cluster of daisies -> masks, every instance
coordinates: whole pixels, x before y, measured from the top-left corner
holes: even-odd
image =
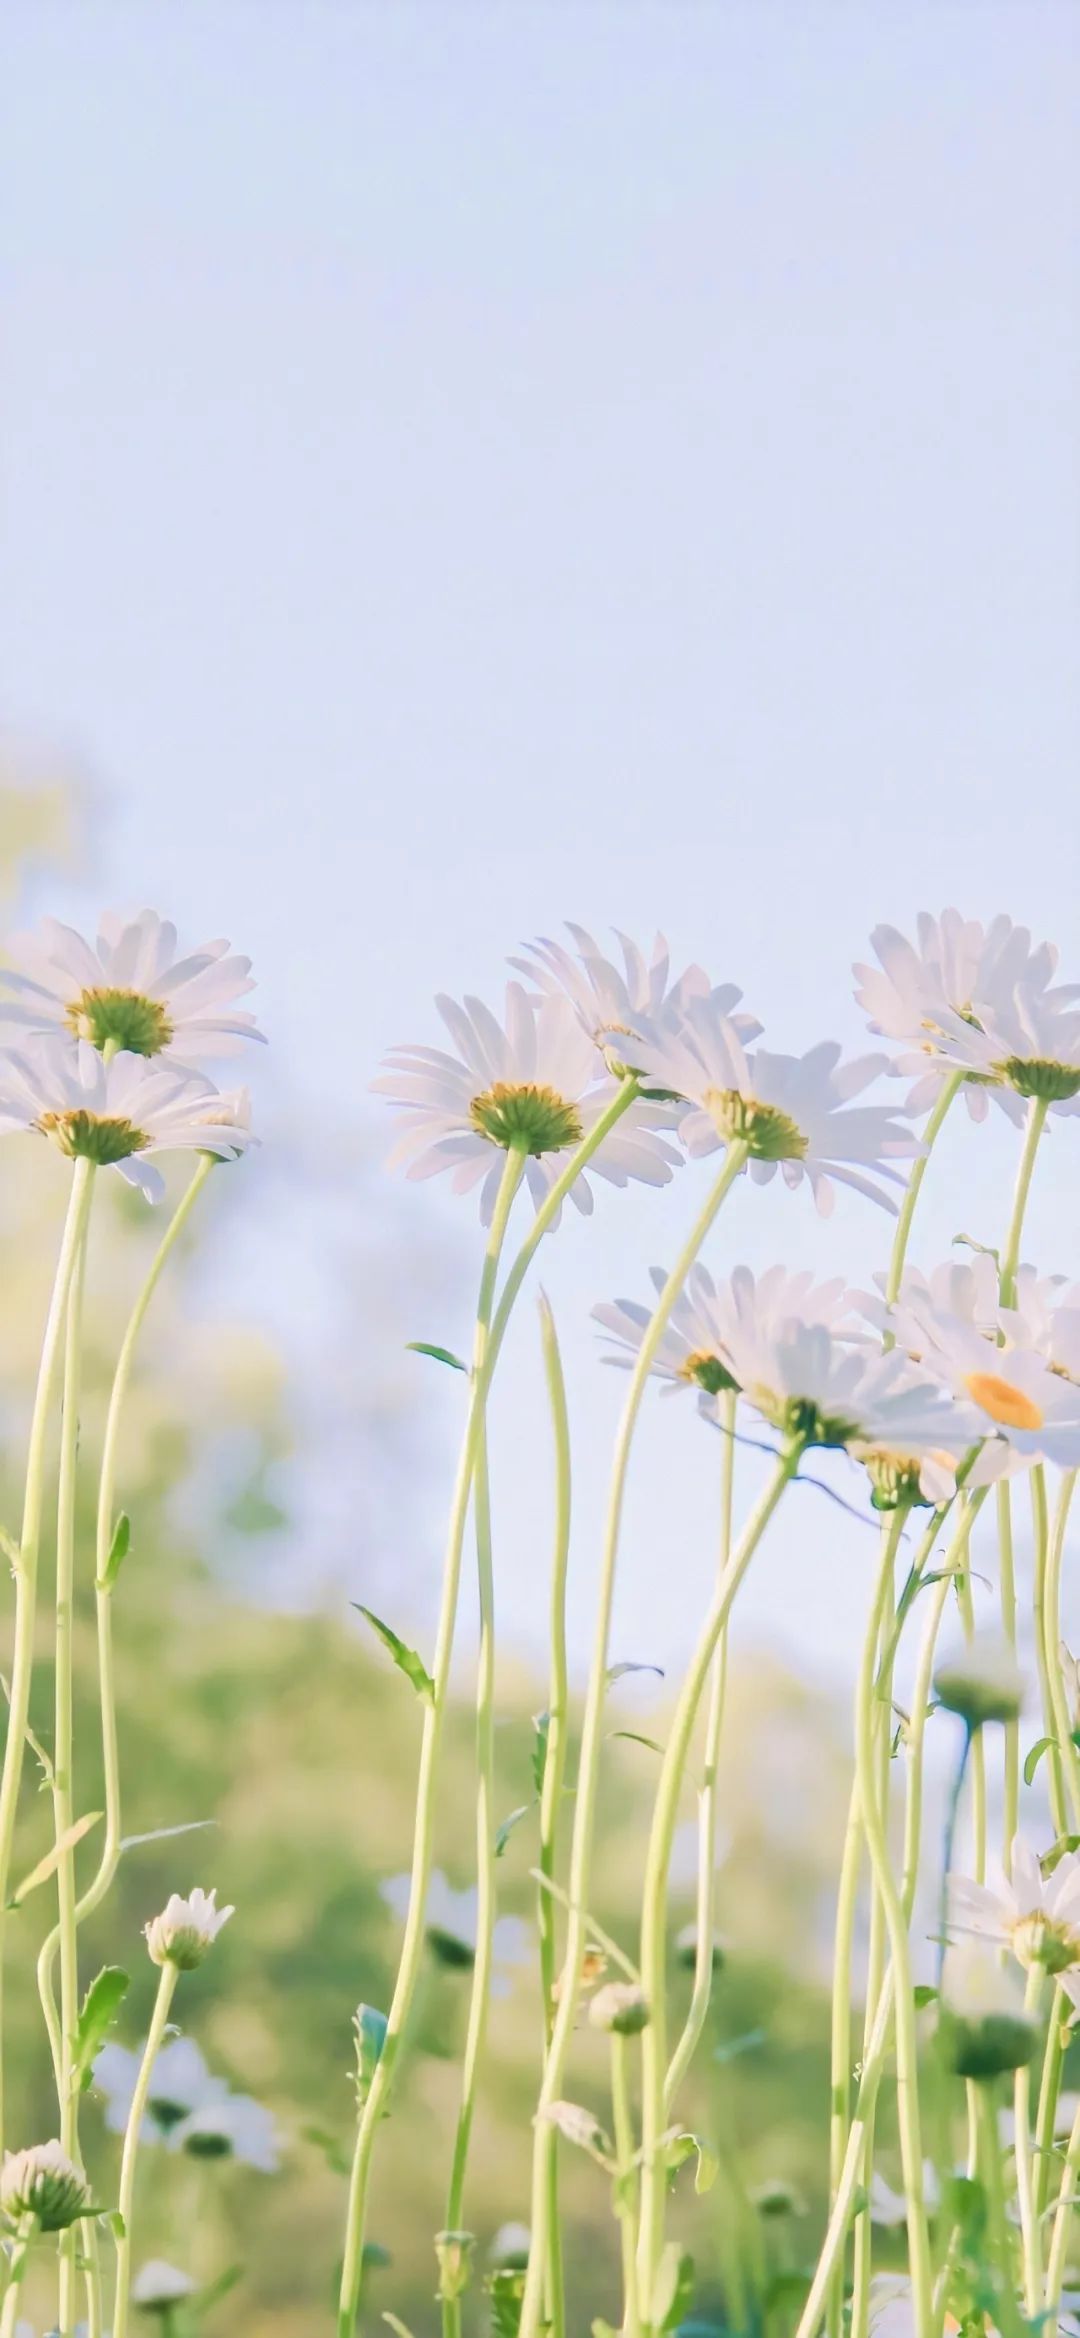
[[[249,1100],[244,1089],[222,1090],[199,1068],[204,1059],[231,1056],[245,1041],[262,1039],[251,1013],[236,1010],[235,1001],[251,989],[250,962],[218,939],[182,955],[174,925],[147,909],[129,919],[105,912],[94,942],[50,917],[32,934],[15,936],[0,975],[0,1024],[18,1039],[0,1052],[0,1131],[33,1130],[46,1136],[67,1156],[114,1168],[150,1200],[160,1199],[164,1182],[148,1156],[178,1149],[234,1158],[252,1142]]]
[[[735,985],[715,986],[696,964],[675,976],[661,939],[650,956],[621,936],[621,964],[607,958],[587,930],[570,927],[573,949],[544,938],[516,961],[502,1022],[478,999],[437,1001],[456,1053],[418,1046],[395,1048],[376,1087],[397,1109],[401,1129],[394,1155],[414,1178],[449,1171],[455,1191],[482,1187],[482,1215],[489,1220],[507,1154],[516,1148],[538,1205],[597,1126],[623,1106],[567,1191],[581,1210],[592,1208],[588,1176],[666,1184],[682,1160],[739,1145],[751,1177],[809,1183],[820,1211],[830,1210],[837,1181],[895,1212],[902,1169],[922,1154],[916,1123],[953,1083],[979,1118],[993,1100],[1015,1119],[1034,1101],[1043,1115],[1075,1112],[1080,1091],[1080,990],[1053,984],[1058,954],[1004,917],[984,927],[949,910],[919,919],[915,943],[886,926],[872,936],[878,967],[856,966],[856,995],[875,1033],[900,1047],[846,1061],[831,1041],[798,1056],[769,1052]],[[737,1395],[781,1433],[847,1450],[870,1469],[877,1506],[948,1500],[962,1459],[975,1486],[1045,1461],[1080,1466],[1080,1289],[1022,1270],[1013,1305],[1002,1307],[993,1260],[922,1274],[907,1273],[893,1302],[776,1268],[757,1279],[744,1267],[719,1286],[699,1264],[674,1309],[652,1368],[669,1386],[695,1386],[707,1413]],[[651,1309],[627,1298],[594,1311],[625,1360],[642,1344]],[[899,1111],[856,1101],[878,1077],[915,1077]]]

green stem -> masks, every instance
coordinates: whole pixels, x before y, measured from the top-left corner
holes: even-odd
[[[615,1448],[602,1555],[598,1608],[584,1714],[571,1848],[569,1890],[570,1910],[559,1999],[539,2097],[540,2113],[561,2096],[563,2076],[575,2022],[588,1923],[588,1896],[602,1741],[611,1616],[626,1479],[634,1431],[649,1374],[673,1308],[689,1272],[729,1190],[749,1158],[745,1143],[731,1144],[723,1167],[660,1294],[632,1370]],[[518,2338],[536,2338],[541,2318],[551,2160],[557,2135],[550,2120],[540,2115],[534,2129],[530,2257]]]
[[[480,2068],[485,2044],[492,1975],[494,1931],[497,1913],[494,1702],[495,1688],[495,1621],[490,1496],[486,1433],[482,1430],[478,1439],[474,1477],[474,1500],[480,1615],[480,1641],[477,1676],[476,1721],[477,1796],[476,1809],[477,1913],[476,1953],[472,1971],[463,2063],[461,2099],[448,2188],[445,2228],[451,2232],[463,2229],[467,2168]],[[442,2295],[443,2338],[461,2338],[461,2291],[453,2281]]]
[[[142,2127],[153,2070],[164,2036],[179,1975],[177,1966],[170,1961],[163,1964],[148,2033],[132,2097],[123,2143],[118,2201],[119,2219],[115,2230],[116,2274],[112,2338],[127,2338],[129,2316],[133,2218],[136,2174]]]
[[[524,1157],[517,1148],[507,1154],[485,1252],[475,1324],[471,1394],[452,1502],[430,1698],[425,1705],[418,1777],[410,1894],[399,1964],[382,2050],[359,2118],[350,2178],[338,2313],[339,2338],[353,2338],[359,2299],[368,2185],[375,2138],[386,2109],[421,1969],[428,1893],[433,1860],[436,1787],[458,1607],[464,1533],[477,1459],[482,1443],[493,1358],[492,1312],[499,1259],[513,1202],[523,1173]]]
[[[983,1885],[986,1875],[988,1843],[986,1758],[984,1734],[981,1730],[974,1734],[973,1742],[968,1749],[972,1771],[972,1818],[973,1874],[976,1881]],[[976,1628],[970,1568],[966,1568],[957,1578],[957,1599],[966,1643],[970,1649]]]
[[[952,1104],[964,1083],[965,1075],[960,1071],[949,1076],[943,1084],[937,1101],[928,1119],[923,1136],[924,1153],[913,1164],[898,1215],[886,1284],[886,1303],[892,1305],[897,1298],[902,1280],[913,1219],[931,1151]]]
[[[1055,1987],[1044,2053],[1036,2121],[1036,2147],[1034,2171],[1034,2210],[1040,2226],[1048,2202],[1057,2113],[1071,2010],[1070,2002],[1062,1988]]]
[[[918,1657],[907,1736],[908,1764],[902,1896],[906,1916],[910,1922],[916,1896],[921,1850],[925,1732],[930,1702],[937,1639],[949,1593],[962,1566],[966,1568],[969,1542],[973,1526],[987,1494],[982,1488],[963,1500],[960,1516],[943,1563],[940,1579],[932,1588],[931,1599]],[[941,1511],[931,1534],[931,1540],[945,1513]]]
[[[616,2167],[614,2182],[615,2215],[619,2226],[623,2285],[623,2315],[621,2327],[624,2338],[640,2338],[641,2323],[636,2270],[636,2207],[635,2142],[630,2098],[628,2040],[614,2031],[611,2036],[611,2091]]]
[[[36,2220],[32,2216],[23,2218],[17,2226],[11,2247],[10,2268],[0,2321],[0,2338],[13,2338],[16,2331],[22,2283],[36,2226]]]
[[[1012,1212],[1000,1263],[999,1297],[1002,1306],[1013,1308],[1016,1302],[1016,1282],[1024,1220],[1038,1147],[1047,1116],[1048,1104],[1033,1097],[1029,1103],[1025,1134],[1014,1191]]]
[[[662,2247],[667,2176],[662,2147],[665,2118],[666,2025],[666,1960],[668,1873],[681,1792],[697,1711],[731,1606],[752,1557],[803,1455],[804,1440],[796,1438],[786,1447],[738,1542],[719,1584],[677,1701],[661,1766],[642,1886],[641,1980],[649,2008],[649,2022],[642,2034],[642,2178],[638,2268],[638,2289],[644,2328],[652,2328],[652,2300]]]
[[[1055,2323],[1065,2278],[1072,2214],[1080,2194],[1075,2187],[1075,2179],[1080,2171],[1080,2107],[1078,2107],[1072,2125],[1063,2168],[1054,2218],[1048,2264],[1045,2301],[1051,2328]]]
[[[979,2156],[985,2197],[987,2202],[990,2244],[999,2274],[998,2325],[1003,2338],[1025,2338],[1026,2325],[1017,2308],[1013,2256],[1013,2242],[1007,2211],[1001,2164],[1001,2142],[997,2119],[994,2088],[984,2083],[977,2090],[981,2149]]]
[[[937,1987],[940,1994],[943,1973],[947,1938],[949,1905],[949,1880],[953,1870],[957,1826],[964,1782],[976,1734],[969,1723],[964,1723],[960,1752],[947,1802],[943,1835],[938,1925],[937,1960]]]
[[[1063,1474],[1048,1545],[1043,1592],[1043,1614],[1046,1675],[1054,1721],[1054,1734],[1061,1751],[1074,1831],[1080,1830],[1080,1758],[1073,1734],[1073,1720],[1065,1690],[1061,1664],[1061,1587],[1066,1527],[1078,1473],[1075,1469]]]
[[[878,1743],[879,1795],[882,1810],[888,1811],[891,1785],[893,1665],[893,1617],[895,1605],[895,1561],[894,1573],[884,1614],[875,1691]],[[849,2328],[852,2338],[866,2338],[870,2315],[873,2244],[873,2227],[867,2204],[855,2218],[854,2231],[853,2286]],[[886,1932],[883,1904],[876,1889],[872,1900],[862,2052],[865,2061],[873,2028],[873,2019],[884,1976]],[[867,2117],[862,2169],[862,2184],[868,2195],[873,2176],[875,2144],[875,2120],[873,2112]]]
[[[996,1488],[996,1498],[1000,1563],[1000,1607],[1003,1635],[1015,1659],[1017,1649],[1017,1612],[1010,1483],[1003,1479]],[[1002,1858],[1006,1877],[1011,1876],[1013,1846],[1018,1828],[1020,1775],[1020,1736],[1018,1719],[1013,1719],[1004,1725],[1004,1781]]]
[[[1063,1707],[1064,1693],[1061,1678],[1058,1643],[1059,1631],[1055,1613],[1053,1644],[1049,1645],[1049,1620],[1048,1581],[1050,1541],[1045,1471],[1042,1463],[1033,1466],[1030,1475],[1034,1545],[1034,1614],[1036,1654],[1044,1731],[1050,1740],[1048,1755],[1050,1800],[1056,1835],[1063,1836],[1068,1830],[1063,1743],[1069,1736],[1067,1721],[1064,1730],[1059,1730],[1059,1710]]]
[[[58,1488],[55,1608],[56,1626],[53,1812],[55,1836],[58,1844],[74,1825],[73,1650],[77,1481],[83,1301],[90,1206],[89,1198],[70,1286],[66,1314]],[[69,1845],[60,1858],[57,1869],[60,1946],[60,2059],[58,2077],[61,2147],[79,2165],[78,2114],[79,2091],[73,2061],[79,2006],[75,1858],[74,1847]],[[68,2227],[59,2240],[59,2338],[73,2338],[77,2308],[77,2256],[75,2227]],[[92,1173],[87,1192],[92,1196]]]
[[[1027,2312],[1032,2315],[1038,2310],[1042,2279],[1041,2240],[1036,2211],[1030,2132],[1030,2066],[1026,2064],[1016,2069],[1014,2081],[1014,2141],[1017,2193],[1023,2248],[1025,2301]],[[1040,1967],[1029,1970],[1025,1995],[1025,2011],[1032,2020],[1037,2018],[1044,1976]]]
[[[543,1884],[558,1881],[558,1839],[565,1776],[568,1717],[568,1671],[566,1633],[566,1590],[571,1521],[572,1479],[569,1422],[564,1373],[553,1314],[546,1297],[540,1297],[541,1338],[552,1422],[555,1470],[555,1507],[550,1605],[550,1646],[547,1721],[540,1800],[539,1867],[543,1882],[538,1889],[537,1905],[543,2009],[544,2052],[550,2045],[554,2020],[558,1969],[556,1898]],[[545,2320],[554,2338],[565,2338],[565,2302],[558,2189],[559,2169],[557,2152],[549,2159],[546,2228]]]
[[[13,1566],[15,1585],[14,1644],[7,1733],[0,1791],[0,2041],[3,2035],[2,1997],[12,1855],[27,1728],[33,1664],[38,1575],[50,1406],[60,1342],[66,1316],[68,1294],[88,1215],[92,1185],[91,1163],[81,1158],[74,1163],[64,1230],[45,1325],[28,1443],[23,1511],[18,1556]],[[0,2054],[0,2147],[3,2127],[3,2066]]]
[[[671,2059],[665,2083],[665,2102],[669,2109],[679,2092],[704,2029],[712,1993],[715,1916],[719,1757],[724,1713],[727,1667],[727,1629],[720,1634],[711,1673],[699,1813],[694,1979],[685,2024]],[[737,1394],[729,1391],[722,1400],[720,1423],[723,1447],[721,1462],[721,1518],[718,1576],[722,1581],[732,1550],[735,1436]]]
[[[892,1585],[895,1553],[906,1513],[897,1511],[885,1532],[882,1564],[858,1686],[856,1712],[856,1759],[861,1803],[871,1865],[885,1915],[895,1984],[895,2018],[897,2111],[907,2209],[908,2242],[915,2338],[933,2338],[933,2300],[929,2243],[923,2191],[923,2161],[918,2086],[918,2050],[907,1921],[890,1862],[885,1813],[879,1805],[875,1767],[875,1692],[874,1661]]]
[[[852,1963],[864,1841],[857,1785],[852,1781],[838,1887],[834,1935],[830,2057],[830,2202],[834,2204],[840,2187],[851,2120],[852,2024]],[[826,2319],[828,2338],[842,2338],[844,2305],[844,2264],[842,2254],[835,2264],[829,2286]]]
[[[165,1266],[213,1169],[218,1165],[217,1156],[203,1154],[166,1228],[128,1320],[115,1365],[102,1444],[95,1532],[95,1586],[99,1700],[101,1724],[105,1810],[105,1828],[99,1865],[77,1904],[76,1921],[81,1926],[100,1906],[112,1885],[121,1854],[121,1789],[113,1633],[113,1583],[107,1575],[116,1524],[116,1487],[119,1435],[139,1337],[152,1299]],[[52,1969],[61,1933],[56,1926],[43,1943],[39,1958],[39,1983],[43,1996],[51,1989]]]

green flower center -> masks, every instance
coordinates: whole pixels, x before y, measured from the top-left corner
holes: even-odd
[[[190,2105],[177,2104],[169,2099],[150,2095],[147,2104],[147,2111],[153,2123],[166,2133],[176,2126],[188,2115]]]
[[[426,1928],[426,1938],[428,1946],[436,1961],[451,1970],[471,1970],[476,1961],[476,1951],[467,1941],[437,1925],[429,1924]]]
[[[1080,1936],[1066,1924],[1051,1918],[1045,1912],[1036,1910],[1022,1917],[1012,1928],[1011,1943],[1018,1961],[1028,1968],[1037,1966],[1052,1974],[1057,1974],[1080,1962]]]
[[[710,1351],[694,1351],[685,1358],[680,1368],[680,1377],[696,1384],[712,1395],[737,1391],[738,1384],[718,1355]]]
[[[221,2131],[195,2129],[184,2139],[183,2148],[186,2155],[203,2160],[210,2160],[227,2158],[233,2156],[233,2146],[229,2137]]]
[[[703,1103],[720,1135],[727,1142],[739,1141],[746,1144],[752,1157],[769,1161],[806,1158],[808,1140],[791,1117],[777,1108],[742,1095],[739,1090],[713,1090],[705,1092]]]
[[[115,1050],[149,1057],[160,1053],[173,1037],[173,1027],[162,1005],[157,1001],[134,990],[104,987],[86,989],[66,1008],[66,1020],[74,1035],[101,1051],[111,1042]]]
[[[920,1483],[920,1463],[918,1458],[883,1452],[870,1452],[862,1456],[871,1485],[871,1502],[873,1507],[882,1513],[912,1506],[933,1507],[933,1503],[922,1493]]]
[[[803,1444],[843,1448],[859,1435],[860,1423],[849,1418],[826,1414],[813,1399],[795,1396],[779,1396],[774,1391],[761,1389],[747,1392],[756,1406],[786,1438],[802,1440]]]
[[[1003,1078],[1023,1097],[1049,1103],[1067,1100],[1080,1093],[1080,1067],[1044,1060],[1012,1057],[998,1067]]]
[[[549,1086],[530,1083],[520,1085],[498,1082],[472,1099],[468,1114],[475,1129],[491,1142],[507,1151],[517,1146],[532,1156],[567,1149],[580,1143],[584,1130],[577,1110]]]
[[[63,1112],[45,1112],[35,1125],[69,1157],[86,1158],[100,1167],[118,1162],[146,1149],[152,1139],[126,1118],[98,1116],[84,1109],[77,1108]]]

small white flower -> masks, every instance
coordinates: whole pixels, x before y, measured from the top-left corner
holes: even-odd
[[[703,968],[691,964],[674,982],[670,981],[670,955],[665,937],[657,934],[650,959],[629,937],[617,932],[623,960],[621,968],[608,958],[588,930],[568,922],[567,928],[576,946],[576,956],[559,942],[543,937],[528,946],[528,956],[509,961],[546,995],[564,994],[572,1003],[583,1027],[612,1070],[621,1074],[619,1034],[631,1034],[643,1018],[650,1023],[678,1015],[691,997],[711,997],[717,1011],[730,1017],[744,1041],[759,1036],[761,1027],[752,1016],[736,1012],[742,993],[736,985],[712,986]]]
[[[1002,1634],[992,1629],[976,1633],[954,1656],[941,1660],[934,1673],[933,1684],[940,1705],[963,1718],[971,1729],[981,1728],[988,1722],[1008,1722],[1018,1718],[1024,1706],[1026,1683],[1012,1647]]]
[[[891,926],[879,925],[870,938],[880,967],[856,964],[856,999],[867,1014],[870,1030],[918,1052],[900,1058],[895,1069],[916,1075],[917,1085],[907,1099],[907,1110],[919,1115],[935,1104],[942,1082],[956,1066],[947,1059],[941,1042],[959,1019],[971,1028],[975,1020],[1009,1008],[1018,983],[1035,992],[1045,991],[1056,969],[1058,954],[1051,944],[1032,946],[1030,932],[1001,915],[986,928],[949,907],[937,919],[925,912],[917,918],[917,946]],[[972,1118],[984,1118],[990,1091],[1014,1118],[1021,1114],[1013,1092],[968,1081],[964,1092]],[[1064,1000],[1074,993],[1060,990],[1050,995]]]
[[[920,1371],[951,1391],[978,1418],[977,1436],[987,1439],[968,1479],[972,1486],[989,1484],[1045,1459],[1068,1469],[1080,1465],[1080,1388],[1062,1376],[1035,1349],[999,1345],[977,1328],[971,1313],[953,1314],[938,1308],[931,1289],[925,1296],[905,1285],[906,1297],[892,1317],[897,1342],[918,1364]]]
[[[1066,1277],[1055,1275],[1040,1277],[1032,1266],[1021,1266],[1016,1277],[1016,1296],[1014,1306],[998,1308],[998,1323],[1009,1345],[1039,1353],[1054,1373],[1080,1384],[1080,1283],[1069,1284]]]
[[[887,1066],[884,1056],[870,1056],[842,1065],[839,1046],[825,1041],[801,1057],[776,1054],[761,1048],[748,1055],[737,1029],[711,996],[689,998],[680,1016],[634,1028],[633,1053],[644,1084],[684,1100],[679,1133],[690,1155],[707,1154],[738,1139],[749,1145],[751,1175],[760,1183],[774,1177],[778,1165],[790,1187],[808,1179],[820,1212],[832,1209],[834,1180],[847,1185],[896,1212],[880,1181],[903,1182],[890,1161],[919,1153],[919,1143],[886,1108],[874,1106],[851,1107],[851,1103]]]
[[[203,1961],[210,1946],[235,1910],[232,1906],[219,1909],[216,1904],[216,1889],[207,1893],[197,1887],[186,1897],[172,1893],[164,1910],[146,1925],[145,1934],[150,1957],[157,1965],[174,1964],[181,1970],[195,1969]]]
[[[1048,1878],[1044,1876],[1036,1853],[1021,1837],[1013,1845],[1011,1882],[999,1871],[992,1888],[953,1873],[948,1879],[948,1919],[951,1932],[974,1936],[1009,1950],[1026,1969],[1036,1966],[1059,1976],[1076,2003],[1080,1999],[1080,1918],[1080,1852],[1065,1853]]]
[[[942,1021],[939,1046],[946,1070],[961,1070],[989,1085],[1004,1101],[1011,1098],[1011,1117],[1020,1118],[1020,1099],[1039,1099],[1058,1115],[1075,1116],[1080,1110],[1080,1011],[1072,989],[1048,992],[1019,987],[1008,1002],[984,1011],[977,1022],[951,1015]],[[910,1068],[909,1058],[901,1068]]]
[[[25,1051],[0,1052],[0,1134],[33,1129],[49,1137],[65,1155],[112,1167],[154,1202],[162,1197],[165,1182],[147,1157],[154,1153],[188,1149],[234,1158],[252,1141],[245,1093],[222,1094],[209,1079],[167,1061],[154,1063],[134,1054],[118,1055],[109,1063],[89,1044],[57,1037],[33,1041]]]
[[[451,1968],[469,1969],[475,1962],[478,1934],[478,1896],[475,1888],[457,1892],[439,1870],[431,1876],[425,1912],[426,1935],[430,1949],[438,1961]],[[529,1953],[529,1929],[521,1919],[507,1915],[496,1920],[493,1938],[493,1961],[505,1970],[496,1977],[495,1994],[504,1994],[508,1985],[505,1969],[520,1965]],[[403,1919],[410,1903],[411,1877],[404,1872],[380,1884],[380,1896],[396,1915]]]
[[[862,1314],[882,1335],[888,1334],[917,1359],[921,1351],[919,1325],[923,1314],[956,1316],[990,1339],[996,1339],[999,1328],[999,1272],[994,1258],[988,1253],[981,1253],[968,1263],[950,1259],[933,1270],[929,1276],[914,1267],[905,1270],[896,1301],[890,1306],[885,1298],[886,1275],[875,1275],[876,1291],[853,1294]]]
[[[281,2138],[272,2112],[252,2097],[227,2093],[223,2099],[205,2103],[182,2121],[169,2138],[170,2148],[198,2160],[231,2158],[264,2173],[274,2173],[280,2165]]]
[[[64,2230],[85,2213],[91,2197],[86,2181],[57,2139],[16,2152],[6,2152],[0,2170],[0,2210],[14,2222],[33,2216],[43,2232]]]
[[[141,2268],[133,2283],[131,2292],[132,2302],[144,2311],[161,2313],[196,2293],[197,2284],[186,2274],[163,2260],[150,2260]]]
[[[196,2042],[185,2036],[173,2036],[162,2047],[154,2063],[141,2140],[167,2140],[189,2114],[225,2101],[230,2092],[226,2081],[211,2074]],[[94,2081],[105,2097],[105,2122],[112,2132],[124,2133],[142,2059],[142,2050],[132,2051],[112,2041],[104,2046],[93,2064]]]
[[[738,1324],[740,1305],[753,1307],[758,1320],[775,1324],[793,1317],[837,1328],[852,1304],[841,1277],[816,1286],[810,1272],[790,1273],[780,1266],[768,1270],[756,1282],[747,1269],[736,1269],[730,1282],[718,1286],[701,1262],[693,1266],[668,1322],[650,1371],[665,1383],[664,1395],[692,1385],[711,1397],[735,1385],[725,1353],[729,1332]],[[592,1314],[618,1346],[605,1361],[629,1368],[652,1319],[652,1311],[638,1302],[623,1300],[595,1305]],[[653,1267],[649,1275],[658,1293],[667,1279],[663,1268]]]
[[[0,984],[15,995],[0,1002],[0,1023],[44,1034],[62,1031],[101,1049],[108,1044],[147,1058],[167,1053],[175,1062],[232,1053],[248,1039],[262,1039],[252,1014],[221,1011],[252,988],[249,958],[230,955],[227,941],[210,941],[189,954],[178,955],[176,927],[146,909],[127,921],[115,912],[103,913],[95,943],[49,917],[34,934],[14,936],[9,948],[13,964],[0,969]]]
[[[390,1156],[392,1163],[407,1162],[410,1179],[449,1171],[454,1192],[467,1192],[482,1183],[481,1216],[489,1222],[507,1151],[517,1144],[525,1150],[525,1179],[538,1206],[573,1152],[611,1104],[619,1083],[603,1072],[594,1047],[569,1000],[558,993],[533,1002],[519,983],[508,984],[504,1026],[480,1000],[467,999],[462,1006],[443,996],[436,1001],[459,1054],[418,1046],[402,1046],[389,1052],[386,1071],[372,1085],[399,1109],[402,1133]],[[630,1105],[591,1160],[587,1171],[621,1187],[634,1178],[652,1185],[666,1185],[682,1156],[656,1132],[675,1123],[671,1109],[639,1098]],[[585,1214],[592,1210],[593,1196],[584,1172],[571,1189],[571,1198]]]

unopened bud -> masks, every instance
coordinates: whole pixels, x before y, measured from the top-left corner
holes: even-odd
[[[588,2014],[589,2024],[598,2030],[623,2036],[636,2035],[646,2027],[649,2020],[649,2008],[644,1993],[637,1984],[626,1982],[609,1982],[599,1989],[591,2000]]]
[[[15,2153],[6,2152],[0,2176],[0,2208],[13,2221],[32,2216],[43,2232],[64,2230],[87,2212],[91,2197],[85,2180],[56,2139]]]
[[[469,2284],[472,2254],[475,2246],[475,2237],[471,2232],[462,2230],[447,2230],[436,2234],[434,2244],[439,2267],[439,2284],[437,2294],[443,2302],[454,2302],[463,2295]]]
[[[217,1935],[235,1911],[233,1907],[217,1909],[215,1889],[207,1893],[197,1888],[186,1898],[173,1893],[162,1912],[144,1928],[151,1961],[160,1966],[171,1963],[184,1972],[200,1966]]]
[[[977,1635],[968,1646],[936,1671],[933,1684],[939,1704],[961,1717],[973,1732],[990,1722],[1008,1723],[1018,1718],[1024,1702],[1025,1681],[1010,1646],[996,1635]]]
[[[1038,2042],[1038,2028],[1025,2012],[1019,1980],[1013,1969],[1006,1970],[996,1953],[970,1942],[948,1950],[943,1975],[939,2035],[946,2064],[958,2077],[985,2082],[1030,2064]]]

